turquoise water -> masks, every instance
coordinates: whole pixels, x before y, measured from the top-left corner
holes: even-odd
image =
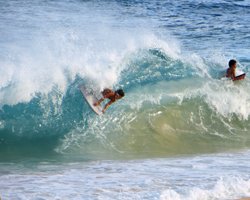
[[[222,77],[228,62],[231,58],[237,59],[239,68],[248,73],[249,59],[249,1],[180,1],[176,2],[148,1],[9,1],[0,1],[0,78],[0,174],[3,181],[0,182],[0,195],[5,199],[177,199],[226,199],[235,199],[249,195],[249,176],[244,172],[248,170],[250,141],[249,130],[250,99],[248,79],[235,83]],[[123,88],[126,94],[125,98],[112,105],[103,116],[96,116],[90,109],[78,89],[84,83],[98,92],[106,87]],[[200,166],[197,174],[194,166]],[[35,189],[30,188],[36,184],[40,186]],[[126,176],[132,177],[130,182]]]

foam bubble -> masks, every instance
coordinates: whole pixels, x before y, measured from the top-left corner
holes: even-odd
[[[185,194],[180,192],[176,192],[176,191],[172,189],[168,189],[162,192],[161,196],[160,197],[161,200],[181,200],[179,199],[186,200],[201,200],[199,199],[206,200],[213,199],[218,200],[235,199],[243,197],[248,196],[250,195],[250,180],[246,180],[242,178],[238,177],[234,177],[230,178],[222,178],[218,180],[215,184],[213,188],[209,189],[205,189],[197,187],[190,188],[189,192]]]
[[[250,112],[249,113],[250,107],[250,96],[248,90],[249,86],[247,86],[249,82],[235,82],[235,83],[230,80],[218,81],[213,80],[213,82],[209,82],[206,84],[204,86],[201,90],[201,95],[204,95],[205,99],[211,107],[217,111],[220,114],[227,118],[229,118],[234,114],[235,114],[240,118],[246,120],[248,119]]]

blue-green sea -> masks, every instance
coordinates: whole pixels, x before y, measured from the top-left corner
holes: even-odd
[[[0,0],[0,192],[0,197],[4,200],[62,200],[67,199],[86,200],[136,199],[183,200],[234,200],[250,196],[250,81],[249,76],[250,50],[250,0],[182,0],[178,1],[144,0],[36,0]],[[104,115],[99,116],[94,113],[84,99],[79,89],[82,84],[90,88],[98,94],[103,88],[124,89],[125,97],[110,106]],[[233,82],[224,77],[229,59],[236,59],[238,68],[247,74],[245,80]]]

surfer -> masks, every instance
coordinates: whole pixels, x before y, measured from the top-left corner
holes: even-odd
[[[231,60],[230,60],[228,64],[229,66],[229,67],[226,72],[226,77],[230,78],[234,81],[236,80],[240,80],[245,78],[245,74],[239,75],[241,76],[236,76],[237,61],[233,59]]]
[[[102,111],[104,113],[110,105],[116,101],[117,100],[121,99],[125,95],[123,90],[121,89],[117,89],[119,90],[114,91],[110,89],[107,88],[105,89],[101,92],[103,97],[104,98],[99,99],[95,104],[94,102],[94,106],[96,106],[100,105],[101,102],[105,100],[103,99],[110,99],[110,100],[104,107]]]

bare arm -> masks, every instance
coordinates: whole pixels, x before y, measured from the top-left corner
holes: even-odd
[[[105,99],[103,98],[99,99],[96,103],[95,101],[94,106],[96,106],[100,105],[100,103]]]
[[[99,99],[98,101],[94,103],[94,106],[96,106],[100,105],[101,102],[105,100],[103,99],[109,98],[115,95],[115,94],[112,90],[108,89],[105,89],[105,93],[101,93],[103,94],[103,98]]]
[[[109,101],[104,107],[102,111],[104,113],[107,109],[114,101]]]
[[[232,81],[241,80],[245,78],[245,74],[235,77],[231,78],[234,80]]]

